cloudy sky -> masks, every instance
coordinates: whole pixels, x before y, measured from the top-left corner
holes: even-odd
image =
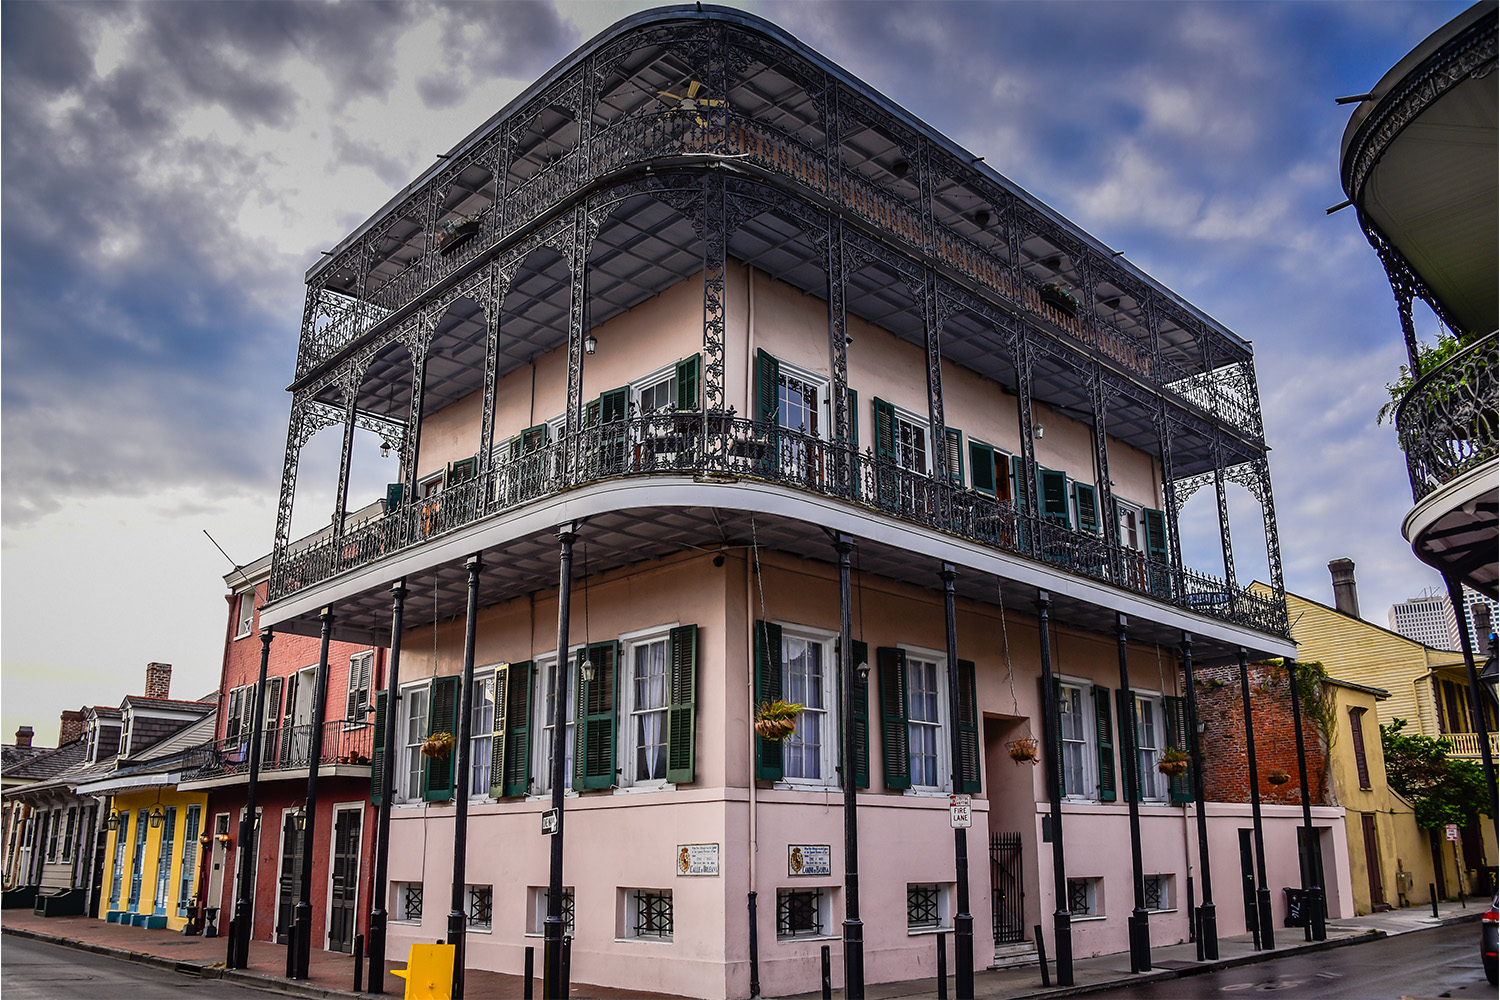
[[[152,3],[137,4],[6,3],[0,23],[0,86],[3,463],[0,733],[28,723],[50,745],[60,710],[140,692],[147,660],[173,662],[175,697],[199,697],[217,686],[226,620],[222,577],[231,567],[204,535],[207,530],[241,564],[263,555],[271,541],[306,268],[446,150],[574,48],[641,4]],[[747,3],[926,120],[1255,344],[1288,586],[1328,601],[1327,561],[1345,555],[1357,561],[1363,615],[1383,624],[1387,606],[1440,581],[1412,556],[1398,529],[1411,497],[1393,430],[1373,419],[1404,356],[1390,290],[1350,211],[1324,217],[1341,200],[1337,151],[1349,113],[1332,99],[1365,92],[1405,53],[1467,5],[1460,3],[927,3]],[[1241,578],[1264,577],[1256,509],[1237,498],[1233,513]],[[1218,565],[1211,502],[1198,502],[1185,528],[1189,564],[1211,571]]]

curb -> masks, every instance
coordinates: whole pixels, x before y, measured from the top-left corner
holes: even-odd
[[[144,952],[97,944],[57,935],[52,935],[25,928],[0,926],[0,934],[21,937],[144,965],[170,972],[203,979],[220,979],[251,988],[314,1000],[331,1000],[335,998],[364,998],[363,994],[333,988],[300,983],[245,970],[232,970],[211,964],[206,965],[196,961],[179,961]]]

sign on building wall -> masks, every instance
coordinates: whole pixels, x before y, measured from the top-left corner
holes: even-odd
[[[830,845],[788,845],[788,876],[831,876],[831,852]]]
[[[720,876],[720,860],[719,843],[710,844],[692,844],[678,845],[676,865],[678,876]]]

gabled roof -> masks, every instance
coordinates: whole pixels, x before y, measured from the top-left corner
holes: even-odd
[[[213,711],[216,707],[217,699],[213,702],[152,698],[135,695],[127,695],[121,702],[121,708],[129,707],[133,709],[149,709],[189,712],[201,714]]]
[[[0,745],[0,773],[9,774],[11,769],[24,763],[42,754],[50,752],[53,748],[31,746],[25,747],[15,744]]]
[[[211,711],[196,721],[163,738],[140,753],[133,755],[123,762],[125,766],[121,770],[129,769],[135,765],[144,765],[177,755],[183,751],[213,741],[217,728],[217,712],[213,709],[217,706],[210,706]]]
[[[86,740],[82,736],[57,748],[48,749],[13,766],[4,766],[3,777],[35,781],[43,781],[54,777],[83,762],[86,751]]]

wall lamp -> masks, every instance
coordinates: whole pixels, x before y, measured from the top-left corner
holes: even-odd
[[[598,345],[598,341],[596,337],[591,334],[585,336],[584,341],[584,348],[587,355],[591,356],[596,353]]]

